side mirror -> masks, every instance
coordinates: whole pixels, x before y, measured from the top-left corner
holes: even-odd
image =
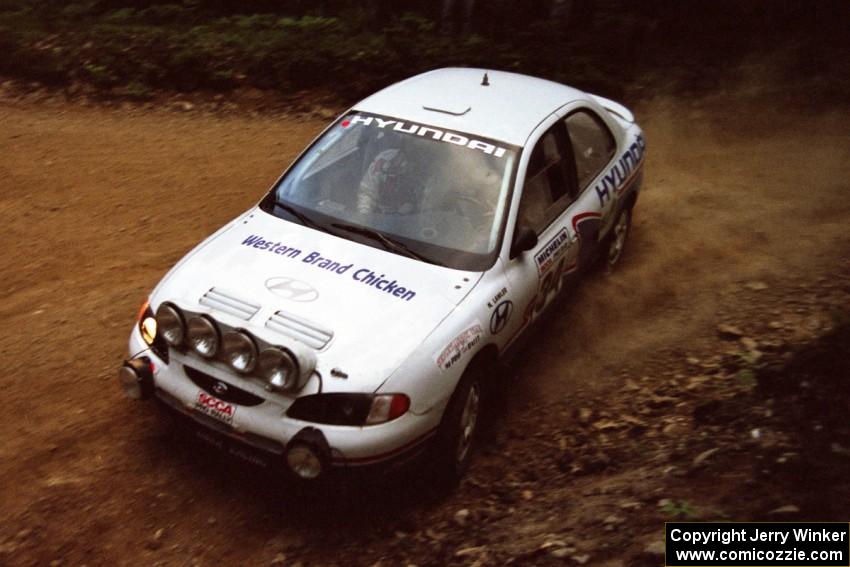
[[[510,256],[512,259],[518,256],[524,252],[533,248],[537,245],[538,239],[535,231],[527,226],[520,226],[514,235],[513,243],[511,247]]]

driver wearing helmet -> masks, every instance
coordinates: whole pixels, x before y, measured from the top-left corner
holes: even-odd
[[[365,214],[375,213],[390,214],[411,214],[416,207],[417,192],[411,180],[412,167],[411,163],[400,149],[388,149],[379,152],[367,169],[360,183],[357,199],[357,212]]]

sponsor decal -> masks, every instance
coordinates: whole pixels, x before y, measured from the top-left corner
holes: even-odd
[[[595,187],[601,206],[603,206],[607,200],[612,198],[615,193],[619,194],[625,189],[626,183],[630,176],[638,167],[642,161],[645,150],[645,142],[642,136],[637,136],[636,140],[623,154],[620,158]]]
[[[357,281],[373,287],[385,293],[387,293],[404,300],[409,301],[415,297],[416,293],[400,285],[395,279],[390,280],[383,274],[378,275],[367,268],[361,268],[353,273],[352,278]]]
[[[544,273],[555,264],[555,263],[567,249],[569,244],[569,235],[566,228],[561,228],[540,250],[535,256],[535,260],[540,274]]]
[[[464,357],[462,356],[475,347],[481,340],[483,333],[481,325],[476,323],[465,330],[448,344],[436,358],[435,362],[441,370],[448,370]]]
[[[302,254],[302,250],[288,246],[277,241],[266,240],[260,236],[251,235],[242,242],[242,245],[252,247],[261,250],[267,251],[274,254],[292,258],[297,258]]]
[[[502,157],[507,153],[507,148],[462,134],[435,128],[411,122],[366,115],[352,115],[341,122],[341,127],[346,128],[357,125],[376,127],[382,129],[391,129],[398,132],[423,137],[427,137],[434,140],[453,144],[471,149],[478,150],[495,157]]]
[[[487,308],[491,309],[497,304],[500,299],[504,297],[507,293],[507,290],[504,286],[487,304]]]
[[[230,444],[227,448],[227,452],[231,455],[252,464],[256,466],[264,467],[264,468],[269,466],[268,461],[256,453],[238,445]]]
[[[453,366],[468,352],[476,345],[481,342],[481,337],[484,333],[484,329],[482,329],[480,324],[476,323],[454,338],[439,355],[437,355],[436,362],[440,370],[448,370]]]
[[[513,302],[510,300],[505,300],[498,304],[491,314],[490,323],[490,332],[495,335],[502,331],[509,321],[513,308]]]
[[[353,263],[344,263],[324,256],[316,250],[305,254],[303,250],[288,247],[280,243],[265,239],[261,236],[252,234],[242,241],[240,245],[263,250],[289,258],[341,276],[347,275],[356,282],[369,286],[380,292],[405,301],[410,301],[415,298],[416,292],[395,279],[366,267],[355,267]],[[286,276],[280,276],[266,280],[266,286],[269,291],[279,296],[293,301],[306,302],[314,301],[319,295],[317,290],[305,282]]]
[[[265,284],[267,289],[272,293],[285,299],[298,302],[310,302],[316,300],[319,296],[318,291],[309,284],[300,280],[285,276],[280,276],[268,279]]]
[[[199,428],[195,430],[195,436],[205,443],[223,452],[246,461],[252,464],[263,467],[269,467],[268,461],[258,454],[248,449],[227,440],[219,435],[205,429]]]
[[[204,429],[199,428],[195,430],[195,434],[197,438],[214,447],[218,449],[223,451],[226,449],[226,445],[225,441],[211,432]]]
[[[232,425],[233,417],[235,413],[235,409],[234,405],[223,401],[202,391],[199,393],[194,405],[194,409],[225,423]]]
[[[517,333],[527,326],[530,321],[545,308],[552,296],[560,292],[563,286],[565,276],[575,271],[580,264],[575,261],[568,263],[569,257],[559,252],[548,258],[547,273],[541,275],[539,288],[526,307],[523,319],[523,323]],[[571,221],[577,240],[579,248],[579,254],[586,250],[590,251],[592,248],[582,245],[582,241],[593,240],[600,218],[600,214],[595,212],[585,212],[574,216]],[[548,243],[538,256],[549,247]],[[557,234],[550,243],[558,238]],[[565,245],[561,250],[566,250]],[[579,261],[584,262],[580,257]]]

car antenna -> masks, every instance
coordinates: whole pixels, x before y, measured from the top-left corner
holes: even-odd
[[[490,86],[490,85],[487,72],[485,72],[482,79],[481,86]]]

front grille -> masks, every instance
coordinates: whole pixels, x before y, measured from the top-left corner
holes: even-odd
[[[187,376],[199,387],[208,393],[221,400],[243,406],[256,406],[262,404],[265,400],[261,397],[239,388],[229,383],[225,383],[194,368],[184,365],[184,370]],[[226,385],[227,389],[222,393],[215,391],[215,386],[220,382]]]
[[[238,297],[219,288],[214,287],[207,291],[198,302],[204,305],[246,321],[252,318],[260,310],[260,305]]]
[[[330,341],[333,337],[333,331],[307,320],[282,311],[278,311],[269,318],[266,324],[267,328],[299,341],[316,350],[320,350],[327,346]]]

